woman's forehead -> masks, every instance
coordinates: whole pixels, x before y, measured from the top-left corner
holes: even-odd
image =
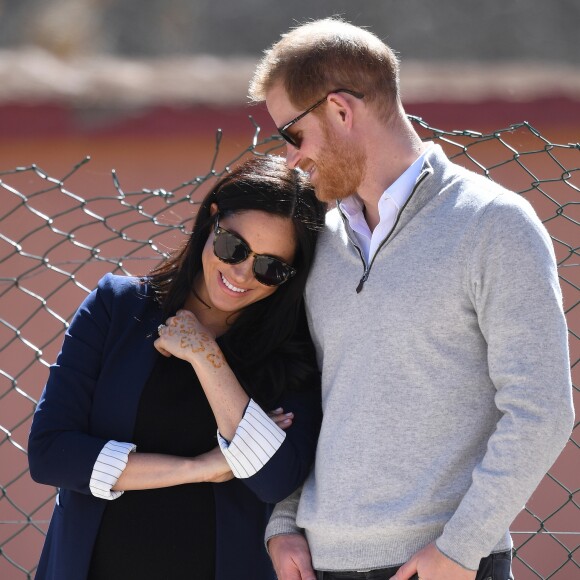
[[[290,218],[258,210],[247,210],[220,217],[220,225],[243,238],[255,253],[264,253],[278,255],[289,258],[293,256],[295,250],[296,240],[293,222]]]

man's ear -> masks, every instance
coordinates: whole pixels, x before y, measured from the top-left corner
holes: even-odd
[[[354,112],[349,97],[344,95],[343,93],[332,93],[328,98],[328,108],[331,115],[331,120],[340,124],[343,128],[348,129],[352,128]]]

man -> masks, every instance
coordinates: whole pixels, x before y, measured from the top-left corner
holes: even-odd
[[[450,162],[438,145],[422,142],[404,113],[399,94],[398,61],[392,50],[371,33],[335,18],[308,23],[289,32],[265,54],[249,87],[252,100],[264,102],[287,144],[287,163],[308,172],[320,200],[338,202],[328,216],[305,295],[309,322],[322,373],[324,415],[314,468],[301,492],[278,504],[267,530],[268,548],[280,579],[373,579],[470,580],[476,578],[510,579],[511,549],[509,526],[569,438],[573,422],[567,334],[551,240],[529,204],[519,196]]]

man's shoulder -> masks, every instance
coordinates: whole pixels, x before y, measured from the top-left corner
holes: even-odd
[[[503,184],[499,183],[488,177],[466,168],[454,162],[449,162],[440,185],[440,192],[444,193],[446,199],[455,210],[461,208],[481,216],[481,211],[486,212],[492,207],[502,208],[506,211],[527,212],[534,212],[528,201],[519,194],[506,188]]]
[[[428,151],[425,158],[426,165],[432,174],[433,185],[445,191],[450,191],[462,196],[471,198],[485,204],[501,195],[508,194],[507,199],[517,195],[507,189],[499,183],[494,181],[488,177],[464,166],[455,159],[449,159],[440,145],[434,145]]]
[[[344,244],[348,242],[348,237],[343,218],[337,206],[334,208],[328,211],[325,218],[325,224],[318,241],[318,246],[326,245],[329,243],[333,244],[340,240],[339,243]]]

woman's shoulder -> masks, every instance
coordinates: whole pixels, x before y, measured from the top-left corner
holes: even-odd
[[[116,293],[123,293],[139,287],[142,283],[142,279],[134,276],[111,274],[113,273],[106,273],[98,282],[97,286],[99,290],[101,290]]]
[[[128,311],[139,310],[153,307],[157,303],[153,300],[154,296],[154,292],[147,278],[140,278],[132,276],[117,275],[108,273],[100,279],[94,292],[95,298],[112,307],[119,307]]]
[[[116,297],[131,296],[139,297],[143,298],[152,295],[152,288],[146,277],[139,277],[123,275],[118,275],[106,273],[99,281],[97,285],[97,291],[107,294],[110,294]]]

